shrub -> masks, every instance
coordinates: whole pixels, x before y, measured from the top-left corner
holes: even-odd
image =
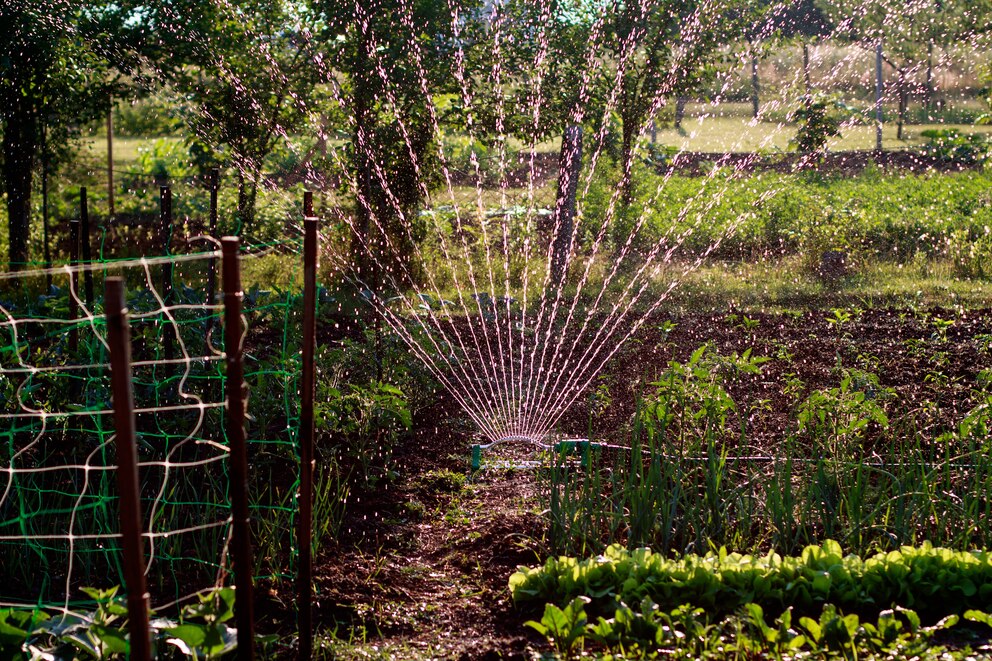
[[[842,118],[837,111],[838,104],[834,99],[820,95],[815,95],[806,99],[800,107],[792,113],[791,120],[797,123],[797,133],[794,142],[798,151],[803,154],[819,154],[825,152],[827,143],[829,139],[840,135],[840,126]]]

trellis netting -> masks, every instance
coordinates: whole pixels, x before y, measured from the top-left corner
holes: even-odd
[[[228,445],[225,428],[225,369],[219,305],[208,297],[208,282],[219,267],[219,251],[134,260],[104,261],[0,274],[0,576],[0,607],[40,607],[71,612],[88,608],[93,602],[80,588],[105,588],[123,584],[109,357],[102,297],[104,277],[115,275],[125,279],[130,322],[137,445],[147,582],[154,609],[159,612],[229,582],[231,525]],[[246,322],[264,318],[271,339],[245,356],[245,377],[250,389],[264,394],[264,419],[249,418],[248,431],[251,457],[265,457],[250,474],[249,489],[253,523],[269,530],[291,530],[295,513],[297,408],[295,393],[299,365],[288,325],[293,323],[297,295],[255,291],[245,295]],[[293,567],[290,533],[270,542],[253,569],[256,577],[287,578]],[[90,277],[96,297],[86,295]]]

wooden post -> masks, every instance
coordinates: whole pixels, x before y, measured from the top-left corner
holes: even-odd
[[[897,140],[904,140],[904,126],[907,120],[908,100],[908,93],[904,66],[900,66],[897,70],[897,93],[898,103],[897,118]]]
[[[254,639],[253,592],[252,573],[253,569],[247,479],[248,468],[245,423],[247,394],[244,382],[242,341],[244,336],[242,313],[242,291],[239,260],[239,238],[225,236],[222,240],[222,279],[224,302],[227,410],[227,436],[230,447],[230,486],[233,534],[232,543],[236,593],[235,600],[235,615],[237,627],[238,659],[242,661],[252,661],[254,657]]]
[[[555,234],[552,238],[551,281],[555,287],[563,284],[566,276],[576,211],[576,197],[582,159],[582,125],[570,125],[564,130],[559,163],[559,178],[555,212],[554,229]]]
[[[216,239],[217,235],[219,181],[219,168],[212,168],[210,174],[210,180],[209,184],[210,190],[209,217],[209,236]],[[214,305],[216,296],[216,258],[210,257],[208,264],[207,289],[206,304],[210,306]],[[214,315],[210,314],[207,318],[205,331],[206,355],[209,351],[211,336],[214,320]]]
[[[90,228],[88,211],[87,188],[84,186],[80,188],[80,239],[82,262],[87,265],[91,263]],[[93,310],[94,294],[93,272],[88,267],[84,272],[84,288],[86,305],[89,310]]]
[[[160,189],[160,227],[163,255],[171,255],[172,230],[173,222],[171,188],[163,185]],[[162,267],[162,298],[166,306],[172,304],[173,280],[173,271],[174,265],[170,262],[165,262]],[[166,360],[171,360],[174,356],[175,337],[172,328],[166,328],[163,332],[163,355]],[[163,314],[163,324],[165,322]]]
[[[300,469],[300,486],[297,542],[299,551],[297,585],[297,599],[299,634],[299,661],[308,661],[312,654],[312,507],[313,497],[314,451],[314,410],[316,323],[316,280],[318,256],[317,243],[317,217],[304,217],[304,260],[302,373],[301,378],[301,409],[299,439]],[[312,203],[303,206],[312,212]]]
[[[76,268],[79,262],[80,221],[72,218],[69,222],[69,248],[70,262],[68,310],[69,318],[71,322],[69,337],[69,346],[71,354],[74,361],[78,350],[78,330],[75,323],[78,318],[78,276]]]
[[[42,199],[43,243],[43,252],[46,269],[50,269],[52,265],[50,246],[50,236],[48,202],[48,163],[47,140],[47,117],[41,123],[41,133]],[[52,281],[52,274],[49,272],[46,276],[46,280],[47,288],[46,295],[51,293]]]
[[[107,145],[107,163],[108,209],[108,215],[112,219],[115,214],[114,170],[113,153],[113,106],[114,108],[113,99],[111,96],[106,121]]]
[[[151,652],[149,617],[149,595],[146,588],[142,531],[142,524],[135,430],[128,314],[124,301],[124,285],[121,277],[110,277],[105,280],[105,308],[110,358],[116,446],[117,452],[117,476],[119,497],[125,588],[127,596],[130,657],[131,661],[151,661]]]
[[[303,201],[303,211],[304,219],[310,218],[314,217],[313,206],[313,195],[312,191],[305,191]]]
[[[882,68],[883,58],[883,44],[882,39],[878,39],[876,46],[876,100],[875,104],[876,126],[876,151],[881,152],[883,148],[883,131],[882,127],[883,121],[882,100],[884,85]]]

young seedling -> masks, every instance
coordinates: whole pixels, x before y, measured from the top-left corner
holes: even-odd
[[[941,341],[946,343],[948,340],[948,331],[956,322],[952,319],[943,319],[935,316],[930,319],[935,328],[935,337]]]
[[[574,658],[573,652],[577,646],[581,649],[584,639],[588,619],[583,607],[591,601],[588,597],[580,596],[575,598],[563,609],[551,603],[546,604],[544,613],[540,622],[531,620],[525,623],[547,639],[561,656],[566,660]]]

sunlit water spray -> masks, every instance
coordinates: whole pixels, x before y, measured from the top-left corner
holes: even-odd
[[[796,109],[804,95],[841,77],[873,85],[873,57],[866,45],[833,52],[829,70],[822,63],[823,49],[808,48],[813,90],[808,87],[803,68],[795,69],[790,83],[763,95],[761,111],[724,150],[676,218],[667,219],[662,230],[653,227],[653,207],[667,196],[674,167],[639,194],[641,210],[632,215],[627,187],[641,184],[637,172],[652,124],[682,96],[693,96],[700,49],[731,54],[730,43],[747,42],[732,70],[748,70],[753,50],[772,35],[768,18],[727,21],[728,1],[699,2],[678,20],[664,52],[665,64],[650,87],[629,87],[644,70],[652,13],[669,11],[668,3],[646,0],[629,5],[630,29],[617,29],[613,3],[553,3],[549,1],[528,4],[490,3],[483,13],[451,1],[440,24],[427,26],[421,5],[400,1],[388,16],[362,3],[334,5],[339,14],[297,16],[296,55],[288,64],[275,60],[263,38],[244,45],[263,69],[305,121],[283,121],[278,114],[266,129],[294,150],[293,133],[303,131],[329,139],[324,112],[313,100],[293,96],[286,66],[310,68],[338,113],[347,144],[327,140],[327,159],[342,185],[324,212],[350,230],[353,250],[330,256],[340,263],[340,272],[366,294],[364,299],[429,369],[490,441],[514,436],[540,440],[549,434],[607,364],[691,272],[718,249],[744,217],[729,224],[722,236],[701,249],[688,250],[749,160],[728,159],[732,151],[776,149],[773,131],[755,140],[762,117],[783,116]],[[581,169],[560,173],[557,189],[575,188],[575,217],[569,221],[566,196],[549,189],[545,149],[568,126],[583,126],[581,156],[564,151],[556,161],[581,160]],[[646,108],[634,131],[632,158],[613,166],[614,118],[636,92]],[[704,132],[733,83],[731,75],[717,74],[713,100],[683,122],[690,132],[670,161],[679,162],[695,133]],[[237,70],[220,62],[219,74],[255,113],[267,102]],[[344,83],[334,51],[320,43],[358,43],[359,73]],[[420,204],[410,204],[387,159],[406,159]],[[356,109],[357,85],[374,87],[376,123],[361,122]],[[187,106],[202,141],[217,141],[203,126],[224,120],[203,107]],[[398,132],[397,154],[381,154],[374,133],[386,126]],[[469,158],[456,164],[446,145],[465,140]],[[258,164],[233,161],[244,177],[258,178]],[[784,1],[770,8],[768,16],[793,10],[798,4]],[[842,130],[871,119],[851,113]],[[437,41],[419,38],[431,28],[444,33]],[[840,20],[836,31],[847,35],[854,22]],[[872,2],[847,6],[854,18]],[[237,14],[225,0],[214,0],[214,7]],[[887,35],[893,47],[911,35]],[[583,37],[566,43],[560,36],[570,31]],[[616,236],[621,221],[629,228],[625,236]],[[891,84],[884,91],[886,102],[894,98]],[[758,202],[778,194],[772,188]],[[574,64],[564,75],[563,60]]]

